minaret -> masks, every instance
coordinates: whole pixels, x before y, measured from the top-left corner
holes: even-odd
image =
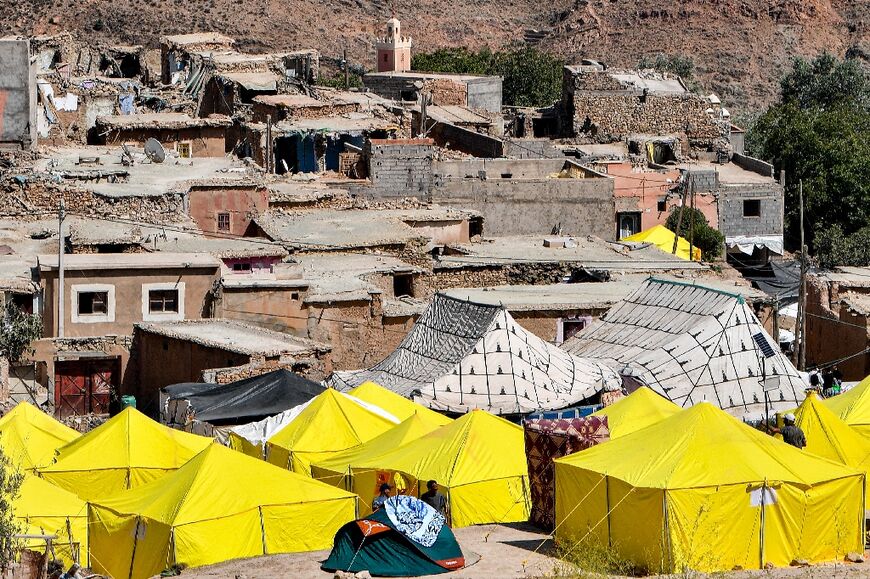
[[[378,41],[376,45],[377,51],[377,72],[401,72],[410,70],[411,64],[411,37],[401,37],[401,25],[399,20],[394,17],[387,21],[386,37]]]

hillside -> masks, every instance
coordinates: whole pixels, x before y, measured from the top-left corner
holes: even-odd
[[[160,35],[214,29],[238,38],[241,49],[252,52],[315,46],[327,56],[339,56],[345,44],[353,60],[367,66],[373,59],[373,41],[392,12],[402,19],[405,32],[414,38],[417,51],[452,46],[499,48],[522,43],[525,31],[532,29],[546,33],[540,45],[571,60],[591,57],[615,66],[635,66],[640,57],[661,52],[688,55],[693,59],[702,88],[720,93],[726,104],[757,107],[775,95],[777,80],[792,54],[814,55],[825,48],[842,56],[851,47],[868,49],[868,17],[870,0],[678,0],[668,3],[657,0],[558,0],[544,4],[530,0],[432,0],[424,3],[378,0],[323,0],[308,2],[269,0],[194,0],[181,4],[167,0],[143,0],[135,2],[40,0],[5,1],[0,16],[0,31],[13,34],[49,34],[68,30],[93,42],[155,45]]]

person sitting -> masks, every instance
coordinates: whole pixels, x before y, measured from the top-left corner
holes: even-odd
[[[427,483],[427,492],[423,493],[420,497],[421,500],[446,517],[447,513],[447,500],[445,496],[438,491],[439,487],[435,480],[429,480]]]
[[[383,483],[380,487],[380,492],[378,496],[373,500],[372,505],[372,511],[376,512],[382,508],[383,508],[385,502],[390,498],[391,488],[388,483]]]

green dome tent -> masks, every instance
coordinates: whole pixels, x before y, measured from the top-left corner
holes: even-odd
[[[402,495],[390,498],[382,509],[364,518],[344,524],[336,534],[332,551],[321,567],[325,571],[342,571],[354,573],[366,570],[373,576],[394,577],[423,576],[450,572],[465,567],[465,559],[452,531],[436,511],[418,499]],[[416,511],[423,524],[397,525],[393,518],[406,522],[409,511]],[[427,529],[432,532],[426,538],[418,529]],[[390,516],[390,512],[402,514]],[[409,532],[411,528],[418,530]]]

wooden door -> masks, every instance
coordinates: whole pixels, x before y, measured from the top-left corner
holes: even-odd
[[[55,365],[55,414],[59,417],[92,413],[101,414],[108,413],[112,392],[117,390],[120,360],[116,359],[97,359],[89,360],[57,361]]]

